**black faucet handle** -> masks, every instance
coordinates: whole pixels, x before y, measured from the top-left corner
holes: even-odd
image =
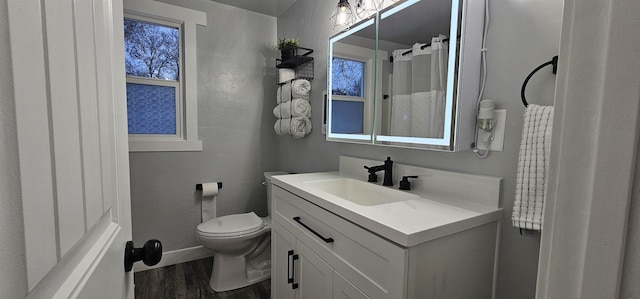
[[[364,166],[365,170],[366,168],[369,174],[368,178],[368,182],[377,182],[377,176],[376,172],[377,170],[378,172],[377,167],[372,167]]]
[[[412,176],[403,176],[402,179],[399,184],[399,189],[402,190],[410,190],[410,183],[408,179],[411,178],[418,178],[418,176],[414,176],[416,175]]]
[[[377,182],[377,174],[375,172],[371,172],[368,177],[368,182]]]

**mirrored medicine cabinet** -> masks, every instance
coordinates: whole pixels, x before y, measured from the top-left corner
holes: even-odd
[[[328,53],[328,93],[326,101],[326,135],[328,141],[359,143],[447,151],[459,151],[471,148],[475,132],[476,104],[479,88],[481,47],[483,30],[484,1],[464,0],[405,0],[383,10],[368,19],[359,22],[347,30],[330,37]]]

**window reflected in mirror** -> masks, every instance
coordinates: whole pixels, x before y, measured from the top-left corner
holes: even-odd
[[[355,26],[350,30],[332,38],[330,42],[331,54],[330,58],[328,83],[330,92],[328,103],[328,110],[327,137],[338,141],[344,139],[357,142],[371,142],[373,129],[373,114],[375,110],[376,84],[376,53],[375,24],[373,18]]]

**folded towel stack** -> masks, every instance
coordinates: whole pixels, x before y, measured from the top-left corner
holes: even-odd
[[[546,176],[549,166],[549,154],[550,148],[553,117],[553,107],[529,104],[525,111],[523,128],[518,163],[516,182],[515,198],[512,215],[512,221],[514,226],[524,229],[537,230],[542,230],[543,224],[543,216],[546,187]]]
[[[311,132],[311,122],[309,118],[311,115],[311,107],[309,103],[311,87],[310,81],[303,79],[296,79],[279,86],[277,90],[276,98],[277,105],[273,110],[274,114],[278,119],[273,127],[277,135],[291,135],[295,138],[302,138]]]

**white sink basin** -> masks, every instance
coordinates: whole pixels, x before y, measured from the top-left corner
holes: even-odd
[[[403,192],[389,188],[349,178],[338,178],[336,179],[314,181],[307,181],[302,183],[311,188],[328,193],[359,205],[368,206],[378,205],[420,198],[419,196]]]

